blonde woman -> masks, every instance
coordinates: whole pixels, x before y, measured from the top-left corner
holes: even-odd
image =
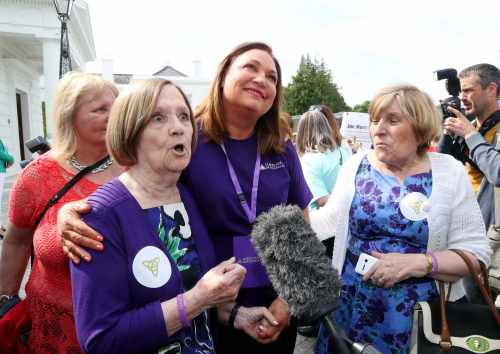
[[[334,186],[341,166],[352,155],[347,149],[339,145],[341,139],[335,139],[330,125],[326,117],[321,111],[319,106],[312,106],[313,109],[303,114],[299,122],[296,145],[305,178],[312,193],[313,197],[309,205],[309,209],[317,209],[325,205]]]
[[[70,201],[79,200],[88,196],[100,185],[118,175],[123,169],[108,159],[79,181],[52,207],[46,213],[40,222],[36,227],[35,222],[49,200],[76,174],[85,167],[102,159],[108,155],[105,142],[105,136],[109,112],[118,92],[115,86],[94,75],[82,73],[73,72],[67,74],[60,82],[55,94],[54,111],[54,125],[55,133],[52,150],[29,164],[20,174],[11,192],[10,198],[7,231],[3,243],[0,261],[0,299],[6,300],[17,295],[23,275],[26,269],[32,246],[34,247],[34,257],[30,277],[26,287],[28,307],[32,322],[32,328],[29,338],[29,348],[31,353],[79,353],[80,349],[76,337],[73,315],[70,277],[68,261],[61,248],[56,228],[57,212],[62,205]]]
[[[331,197],[323,208],[311,213],[312,228],[321,235],[335,234],[333,265],[341,274],[342,282],[340,306],[333,317],[352,340],[372,343],[382,353],[408,353],[413,309],[415,302],[436,299],[439,295],[435,280],[457,282],[451,293],[451,302],[463,297],[465,293],[460,278],[468,273],[468,268],[462,259],[449,249],[464,250],[478,269],[478,259],[488,266],[490,259],[490,251],[480,210],[462,164],[448,155],[427,152],[432,140],[441,133],[441,118],[429,95],[410,85],[397,85],[384,88],[376,94],[369,107],[370,122],[369,129],[374,149],[356,154],[342,168]],[[325,354],[335,352],[323,327],[318,338],[316,353]],[[359,270],[369,256],[376,258],[375,264],[364,272]]]

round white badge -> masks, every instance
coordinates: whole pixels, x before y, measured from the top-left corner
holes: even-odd
[[[132,266],[132,270],[135,278],[142,285],[149,288],[158,288],[167,283],[171,276],[172,270],[170,262],[166,255],[158,248],[153,246],[146,246],[139,251],[134,258]]]
[[[422,220],[426,218],[431,208],[430,204],[427,197],[423,194],[419,192],[412,192],[405,196],[400,202],[400,209],[403,216],[410,220],[415,221]]]

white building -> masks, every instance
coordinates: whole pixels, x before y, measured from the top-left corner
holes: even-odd
[[[192,76],[189,76],[168,65],[150,75],[128,74],[115,74],[113,71],[113,64],[112,60],[101,60],[101,73],[96,73],[101,75],[106,79],[115,83],[120,91],[136,81],[156,77],[165,78],[181,88],[186,95],[193,109],[194,110],[201,102],[207,96],[210,84],[209,80],[202,78],[201,73],[199,60],[193,60],[193,71]]]
[[[0,137],[16,160],[15,167],[8,169],[9,175],[19,171],[19,161],[29,157],[30,153],[24,146],[24,141],[39,135],[43,135],[42,112],[42,102],[45,102],[46,122],[50,138],[52,122],[52,106],[53,96],[59,77],[60,33],[60,25],[52,0],[0,0]],[[74,70],[82,70],[86,62],[96,59],[95,48],[87,3],[77,0],[73,6],[68,28],[72,66]]]

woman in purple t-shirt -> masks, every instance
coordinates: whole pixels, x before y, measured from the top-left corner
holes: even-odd
[[[297,154],[291,142],[288,124],[281,113],[281,68],[268,45],[259,42],[243,43],[230,52],[221,62],[207,97],[195,114],[199,123],[198,146],[187,169],[182,173],[181,180],[193,195],[199,207],[215,249],[217,261],[233,256],[246,268],[247,274],[236,302],[225,305],[225,311],[221,311],[215,339],[215,347],[218,354],[251,353],[270,353],[291,354],[294,350],[296,331],[285,301],[277,296],[258,257],[249,240],[251,229],[256,216],[279,204],[298,204],[307,216],[307,206],[312,197],[303,175]],[[90,255],[74,243],[97,250],[100,237],[74,218],[79,210],[85,210],[86,205],[66,207],[59,217],[66,251],[72,259],[90,259]],[[75,237],[74,231],[87,234],[87,238]]]
[[[183,172],[181,179],[189,189],[197,201],[215,247],[217,261],[232,256],[247,269],[247,274],[235,304],[228,305],[229,317],[227,323],[220,323],[216,339],[217,353],[293,353],[295,341],[295,326],[290,324],[290,316],[286,302],[277,296],[251,243],[249,237],[255,217],[278,204],[296,204],[306,211],[311,195],[304,178],[298,157],[290,140],[290,133],[287,122],[281,114],[281,69],[269,46],[263,43],[253,42],[240,45],[230,52],[221,62],[207,98],[195,112],[200,128],[198,146],[187,169]],[[248,323],[243,319],[265,307],[276,319],[275,325],[264,319]]]

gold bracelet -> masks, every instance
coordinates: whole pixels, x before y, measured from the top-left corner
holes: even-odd
[[[430,255],[426,255],[427,264],[426,267],[426,275],[432,272],[433,268],[433,260],[431,256]]]

